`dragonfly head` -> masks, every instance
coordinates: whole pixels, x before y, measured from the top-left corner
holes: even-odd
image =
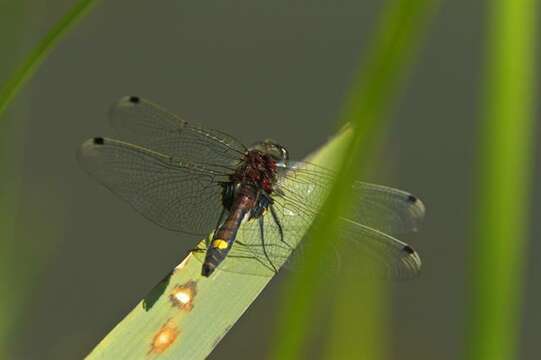
[[[287,149],[281,145],[272,140],[268,139],[263,141],[256,143],[250,147],[250,150],[258,150],[272,157],[276,162],[279,167],[284,167],[288,164],[289,158],[289,154]]]

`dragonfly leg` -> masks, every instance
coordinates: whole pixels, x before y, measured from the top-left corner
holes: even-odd
[[[258,222],[259,226],[260,234],[262,245],[262,249],[265,256],[265,257],[271,266],[274,272],[277,273],[278,271],[269,256],[267,252],[267,248],[265,244],[264,231],[264,217],[262,216],[258,218]]]
[[[280,221],[272,204],[269,206],[273,220],[275,223],[277,225],[280,236],[280,241],[286,245],[290,250],[293,250],[295,248],[285,241],[284,236],[282,225]]]

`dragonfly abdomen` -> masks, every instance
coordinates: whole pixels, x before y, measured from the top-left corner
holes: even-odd
[[[211,243],[207,250],[204,263],[202,269],[202,275],[207,277],[210,276],[215,269],[225,258],[229,252],[235,240],[239,227],[243,221],[252,211],[256,203],[254,191],[241,188],[231,208],[228,216],[222,224],[218,228],[214,234]]]

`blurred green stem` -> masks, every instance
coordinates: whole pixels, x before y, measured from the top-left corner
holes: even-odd
[[[14,269],[17,264],[14,255],[18,250],[18,245],[15,241],[16,215],[19,209],[19,194],[22,153],[22,147],[20,141],[24,120],[19,122],[24,116],[22,109],[16,113],[17,122],[12,118],[0,123],[0,167],[1,171],[0,192],[0,316],[0,359],[8,359],[12,344],[17,332],[14,328],[15,318],[17,313],[15,305],[21,297],[22,288],[26,285],[17,281],[18,274]],[[0,31],[0,43],[7,48],[12,49],[20,48],[24,38],[23,33],[24,28],[25,10],[23,2],[11,2],[0,5],[1,16],[3,21],[1,28],[8,31]],[[6,78],[10,69],[19,57],[19,53],[15,50],[0,57],[0,78]]]
[[[29,280],[39,266],[40,254],[31,253],[28,242],[17,242],[20,238],[16,232],[17,221],[20,211],[21,194],[20,174],[22,170],[23,146],[17,143],[22,139],[25,125],[21,115],[25,110],[18,110],[16,122],[13,116],[0,124],[0,167],[2,171],[2,179],[0,187],[0,319],[0,359],[9,358],[8,354],[21,327],[20,321],[17,321],[26,302],[30,301],[26,296],[30,284]],[[61,37],[97,1],[93,0],[84,0],[75,5],[46,35],[9,77],[2,73],[2,78],[8,78],[7,82],[0,87],[0,118],[10,103],[42,62]],[[2,5],[3,32],[1,38],[6,51],[11,51],[11,58],[16,58],[17,46],[21,41],[14,38],[22,38],[26,13],[27,4],[21,1],[14,1]],[[7,56],[0,60],[1,71],[13,65],[6,60]],[[26,258],[32,258],[32,263],[16,262],[15,259]]]
[[[340,166],[338,178],[331,192],[332,196],[324,205],[321,213],[326,215],[317,219],[319,232],[312,235],[310,241],[313,245],[306,249],[304,268],[294,275],[285,290],[276,341],[271,359],[299,359],[303,353],[305,339],[314,325],[311,320],[319,298],[318,294],[325,269],[320,265],[321,251],[326,248],[325,242],[336,240],[337,222],[339,216],[349,203],[349,189],[356,178],[374,146],[384,125],[384,119],[399,86],[418,43],[429,13],[436,1],[428,0],[391,0],[384,10],[374,42],[366,62],[354,80],[352,90],[345,106],[342,121],[350,124],[353,133],[348,147],[339,160]],[[332,329],[341,333],[361,328],[378,328],[379,317],[362,317],[373,310],[369,308],[360,309],[350,302],[341,304],[351,310],[347,329]],[[351,342],[344,343],[343,354],[348,354],[348,360],[359,355],[359,348],[364,345],[368,346],[368,351],[363,353],[362,359],[374,359],[382,353],[378,347],[383,339],[376,334],[369,339],[359,338],[353,346]],[[366,304],[377,304],[382,297],[376,287],[367,288],[368,284],[355,291],[351,296],[368,295],[374,298],[363,302]],[[326,284],[325,294],[334,294],[336,284]],[[333,341],[341,341],[337,336]]]
[[[0,89],[0,118],[3,114],[9,104],[21,89],[27,80],[34,74],[36,70],[56,44],[67,31],[90,10],[97,0],[81,0],[73,6],[73,8],[59,20],[38,44],[8,80]]]
[[[533,157],[532,143],[534,131],[533,101],[534,87],[534,46],[536,26],[535,18],[538,14],[535,0],[497,0],[490,3],[486,77],[483,121],[480,128],[480,149],[477,208],[477,219],[475,237],[473,242],[471,302],[468,337],[468,358],[478,360],[516,359],[521,315],[520,311],[524,262],[528,224],[528,211],[530,203],[530,186]]]

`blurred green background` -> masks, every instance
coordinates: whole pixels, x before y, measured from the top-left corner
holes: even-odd
[[[75,150],[87,137],[111,134],[106,117],[109,105],[120,96],[131,94],[147,97],[191,121],[231,133],[247,144],[270,137],[287,146],[294,157],[302,158],[333,134],[342,103],[374,28],[382,2],[376,1],[195,1],[130,2],[121,0],[102,2],[65,37],[0,119],[1,213],[1,316],[0,335],[7,349],[4,355],[11,359],[80,359],[172,268],[195,243],[179,242],[177,235],[155,227],[84,174],[75,161]],[[429,212],[422,232],[401,238],[417,247],[424,264],[423,273],[417,280],[392,284],[391,346],[388,352],[391,359],[458,359],[464,354],[469,272],[467,265],[472,238],[478,134],[483,73],[488,2],[442,1],[397,104],[369,180],[411,191],[424,201]],[[65,0],[1,1],[0,6],[0,84],[4,83],[16,66],[73,3]],[[286,273],[278,275],[213,352],[211,359],[261,358],[269,353]],[[541,172],[536,166],[531,198],[531,224],[522,315],[519,359],[537,359],[538,325],[541,321],[540,263],[536,262],[541,228],[535,220],[541,212],[537,187]],[[322,321],[318,336],[325,337],[328,324]]]

